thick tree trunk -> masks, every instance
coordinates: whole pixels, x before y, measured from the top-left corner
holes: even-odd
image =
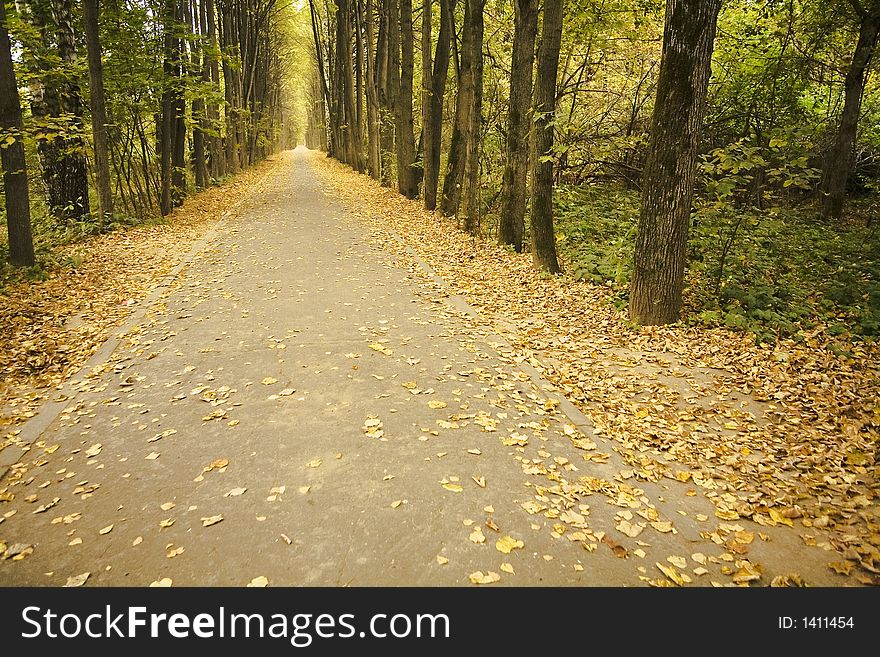
[[[441,199],[441,212],[446,216],[454,216],[458,214],[461,203],[464,179],[473,138],[471,131],[473,124],[472,118],[476,98],[475,89],[475,75],[476,53],[481,52],[482,44],[476,42],[477,30],[482,35],[482,0],[465,0],[461,50],[461,60],[458,72],[458,88],[456,98],[455,114]]]
[[[192,102],[192,115],[194,124],[192,137],[193,147],[193,169],[196,188],[201,189],[207,185],[209,176],[207,164],[207,146],[206,132],[208,121],[205,109],[205,98],[196,95]],[[192,68],[200,70],[202,84],[206,86],[210,81],[210,74],[208,56],[203,40],[206,34],[205,0],[201,0],[198,4],[192,0],[191,8],[193,31],[198,38],[192,42]]]
[[[533,72],[538,11],[538,0],[514,0],[515,16],[507,132],[505,141],[506,147],[506,158],[502,180],[500,220],[498,240],[501,245],[512,245],[517,252],[521,252],[523,247],[529,156],[530,109],[531,105]]]
[[[469,146],[468,150],[466,171],[467,193],[465,206],[466,212],[463,229],[474,236],[480,232],[481,201],[480,190],[480,165],[482,141],[482,132],[483,60],[482,48],[484,33],[483,9],[485,0],[479,0],[475,5],[475,11],[471,18],[474,30],[473,51],[473,104],[470,115],[470,125],[468,131]]]
[[[94,146],[94,163],[101,221],[113,215],[113,200],[109,164],[109,153],[107,133],[107,121],[103,80],[102,52],[99,33],[99,17],[98,0],[83,0],[83,4],[90,86],[90,106],[92,118],[92,130]]]
[[[629,315],[638,324],[665,324],[678,320],[681,306],[690,215],[697,154],[706,100],[713,46],[720,0],[667,0],[662,56],[648,152],[642,177],[642,198],[630,294]]]
[[[374,19],[373,0],[366,0],[366,15],[363,20],[366,27],[366,104],[367,124],[368,168],[369,175],[376,180],[380,179],[381,169],[380,158],[379,125],[379,105],[375,61],[373,57],[374,31]]]
[[[423,102],[423,161],[424,173],[423,196],[424,207],[429,210],[436,210],[441,151],[443,107],[451,50],[451,36],[453,32],[453,13],[456,0],[440,0],[440,25],[433,65],[433,69],[423,85],[426,90],[427,100]],[[428,53],[427,63],[424,70],[430,70],[430,22],[428,22],[427,47],[425,43],[425,37],[423,32],[423,47]],[[430,0],[424,0],[427,6]]]
[[[22,127],[22,112],[11,52],[11,45],[7,25],[5,2],[0,2],[0,133],[4,142],[0,152],[0,163],[2,167],[10,263],[17,266],[31,266],[35,264],[35,259],[31,228],[29,193]]]
[[[379,31],[377,39],[377,84],[379,111],[380,161],[380,179],[383,185],[391,187],[392,181],[392,168],[390,160],[394,157],[394,98],[395,90],[392,69],[391,39],[392,25],[391,17],[396,9],[396,4],[391,0],[381,0],[381,5],[379,19]]]
[[[556,89],[562,26],[562,0],[544,0],[544,9],[541,40],[537,64],[537,76],[534,94],[535,128],[535,147],[532,182],[532,209],[530,218],[532,258],[536,267],[553,274],[561,271],[557,258],[553,220],[553,160],[554,122],[556,107]]]
[[[859,34],[857,44],[845,77],[844,90],[844,106],[840,116],[837,132],[833,143],[825,159],[820,189],[820,204],[822,215],[829,218],[840,219],[843,211],[846,185],[853,166],[857,131],[862,99],[870,65],[877,44],[880,31],[880,3],[876,3],[874,10],[861,9]]]
[[[413,86],[414,64],[414,45],[412,0],[399,0],[400,67],[399,77],[400,81],[396,105],[396,131],[398,188],[401,194],[410,199],[418,198],[418,173],[416,169],[416,151],[413,130]]]

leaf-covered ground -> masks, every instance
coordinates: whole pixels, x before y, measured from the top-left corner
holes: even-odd
[[[635,328],[607,301],[603,288],[565,277],[552,278],[533,271],[529,255],[517,255],[456,230],[455,223],[423,210],[419,205],[329,159],[319,163],[327,186],[340,198],[367,215],[388,250],[403,256],[421,258],[448,283],[450,293],[461,294],[480,311],[480,319],[516,347],[516,357],[534,366],[583,410],[601,434],[612,439],[631,469],[619,474],[620,482],[661,481],[666,477],[690,484],[690,495],[703,494],[714,503],[717,518],[731,523],[743,518],[764,526],[789,526],[809,545],[827,549],[829,568],[841,575],[841,583],[880,584],[880,519],[877,512],[877,448],[880,437],[880,384],[877,345],[856,342],[841,351],[838,336],[833,353],[823,333],[808,334],[802,344],[784,340],[772,345],[759,345],[747,334],[683,327]],[[723,536],[705,536],[720,544]]]
[[[56,260],[68,261],[71,265],[50,271],[46,281],[13,283],[0,290],[0,414],[0,430],[6,429],[0,448],[15,438],[15,426],[33,416],[38,405],[52,394],[53,389],[78,370],[155,286],[230,207],[242,199],[255,184],[280,163],[276,160],[264,163],[241,174],[227,184],[200,192],[171,214],[165,223],[141,226],[96,237],[60,248]]]

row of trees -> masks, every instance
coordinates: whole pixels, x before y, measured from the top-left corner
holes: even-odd
[[[187,194],[255,163],[290,139],[283,129],[290,102],[286,80],[290,57],[288,8],[273,0],[103,0],[84,0],[79,7],[71,0],[23,0],[15,6],[0,1],[0,123],[10,259],[16,265],[34,264],[27,168],[35,156],[39,177],[35,196],[44,199],[50,220],[60,224],[94,224],[97,229],[117,215],[138,219],[160,213],[164,215],[183,202]]]
[[[698,177],[714,171],[747,189],[724,200],[762,204],[770,193],[799,191],[798,202],[811,196],[825,217],[840,219],[856,159],[857,134],[866,114],[880,113],[876,92],[870,93],[868,79],[880,28],[880,0],[800,0],[728,1],[723,12],[720,0],[644,0],[635,5],[618,0],[484,0],[392,0],[309,0],[315,63],[307,142],[413,198],[421,198],[424,207],[458,219],[461,227],[472,233],[494,230],[499,242],[522,251],[527,237],[536,266],[553,273],[560,270],[555,248],[552,195],[554,183],[614,180],[640,188],[642,200],[630,297],[630,317],[640,323],[665,323],[679,319],[693,194]],[[880,162],[880,135],[868,130],[869,155],[860,159],[866,171]]]

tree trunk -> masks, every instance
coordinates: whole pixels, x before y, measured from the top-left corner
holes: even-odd
[[[98,0],[83,0],[84,20],[87,48],[87,53],[90,83],[90,105],[92,117],[92,130],[94,146],[94,161],[101,223],[113,214],[113,201],[109,165],[109,154],[103,78],[102,53],[99,31],[99,17]]]
[[[667,0],[663,47],[649,146],[642,178],[642,198],[630,293],[629,314],[632,321],[641,324],[664,324],[677,321],[680,313],[686,261],[686,251],[697,154],[706,100],[715,31],[721,0]]]
[[[844,90],[844,106],[841,114],[835,139],[825,159],[820,189],[820,204],[822,215],[827,218],[840,219],[843,209],[846,186],[853,164],[857,131],[862,99],[872,57],[877,44],[880,31],[880,2],[872,11],[860,9],[860,23],[858,41],[845,77]]]
[[[444,97],[451,52],[450,46],[453,29],[453,13],[456,0],[440,0],[440,25],[433,65],[433,69],[423,85],[426,90],[427,100],[423,102],[423,160],[424,174],[423,195],[424,207],[429,210],[436,210],[441,151]],[[430,21],[428,25],[427,45],[423,31],[423,49],[430,53]],[[430,54],[424,67],[425,72],[430,69]],[[429,6],[429,0],[425,0],[425,5]]]
[[[211,132],[208,138],[208,154],[211,179],[218,180],[226,176],[226,159],[222,144],[220,113],[218,104],[212,99],[207,105],[206,113]],[[206,9],[207,34],[208,40],[204,48],[205,55],[208,62],[210,82],[215,91],[219,91],[220,87],[218,55],[219,47],[217,36],[217,29],[214,5],[214,0],[201,0]]]
[[[370,176],[377,180],[380,179],[381,166],[380,160],[379,125],[379,107],[375,63],[373,56],[374,30],[374,21],[373,0],[366,0],[366,15],[363,20],[366,27],[366,100],[368,159],[368,171]]]
[[[161,128],[158,135],[161,185],[160,200],[160,211],[163,216],[170,214],[173,206],[172,199],[172,178],[171,174],[174,124],[173,120],[174,98],[172,86],[175,75],[175,70],[173,62],[174,51],[173,40],[173,29],[175,6],[175,0],[166,0],[164,7],[163,28],[163,89],[161,101]]]
[[[401,194],[410,199],[418,198],[418,174],[416,168],[416,153],[413,129],[413,86],[414,64],[414,45],[412,0],[399,0],[400,70],[399,77],[400,83],[397,95],[396,130],[398,188]]]
[[[37,65],[33,71],[31,108],[34,118],[44,120],[62,128],[59,135],[53,126],[49,136],[38,139],[37,148],[41,166],[47,204],[53,216],[63,221],[82,221],[89,213],[88,177],[85,149],[82,137],[82,99],[73,70],[76,64],[76,43],[72,20],[71,0],[28,0],[27,5],[31,20],[39,32],[42,46],[45,52],[54,51],[57,60],[40,53],[37,57]]]
[[[534,93],[535,131],[535,148],[532,181],[532,210],[530,218],[532,258],[536,267],[553,274],[561,271],[557,258],[553,220],[553,161],[554,123],[556,107],[556,89],[562,26],[562,0],[545,0],[541,40],[537,64],[537,75]]]
[[[458,71],[458,86],[454,120],[441,199],[441,212],[446,216],[457,216],[460,207],[465,173],[472,144],[471,128],[475,102],[475,76],[476,52],[481,51],[482,44],[476,42],[477,30],[482,34],[482,0],[465,0],[462,34],[460,65]]]
[[[510,86],[510,93],[506,142],[506,158],[502,180],[500,220],[498,241],[501,245],[512,245],[517,252],[521,252],[523,247],[529,153],[530,110],[538,10],[538,0],[514,0],[515,18]]]
[[[482,141],[481,129],[482,125],[483,67],[482,47],[484,34],[483,8],[485,0],[479,0],[475,5],[472,17],[474,33],[472,48],[473,63],[472,67],[473,83],[473,103],[470,115],[470,125],[468,129],[468,150],[466,170],[467,193],[465,207],[466,211],[464,229],[473,236],[480,232],[481,199],[480,194],[480,164]]]
[[[29,192],[22,127],[22,115],[17,83],[11,53],[11,45],[7,25],[5,2],[0,2],[0,136],[4,140],[0,152],[0,162],[2,166],[10,263],[17,266],[31,266],[35,264],[34,251],[31,228]]]
[[[379,111],[380,163],[380,179],[383,185],[391,187],[392,181],[390,160],[393,156],[394,146],[394,81],[392,74],[391,37],[392,27],[391,17],[396,6],[392,0],[381,0],[381,5],[379,19],[379,31],[377,39],[377,84]]]
[[[207,143],[206,132],[208,121],[205,109],[205,98],[198,94],[192,101],[193,134],[192,138],[193,146],[193,166],[196,188],[201,189],[206,186],[209,178],[206,147]],[[200,70],[200,75],[203,88],[206,88],[210,80],[210,74],[208,56],[204,43],[206,31],[205,0],[196,4],[196,0],[192,0],[191,9],[193,31],[196,37],[192,43],[192,65],[194,70]]]

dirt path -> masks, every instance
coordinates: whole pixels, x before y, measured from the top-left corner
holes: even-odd
[[[147,585],[167,578],[175,585],[245,585],[259,577],[274,585],[466,585],[472,582],[517,585],[658,585],[765,584],[791,573],[814,585],[842,583],[827,567],[828,552],[806,546],[794,530],[719,519],[712,503],[680,481],[638,482],[612,444],[481,321],[464,301],[445,292],[442,283],[396,259],[374,238],[356,207],[350,212],[326,194],[314,171],[314,154],[297,149],[262,193],[226,222],[101,368],[79,379],[74,397],[1,484],[0,585],[60,585],[87,572],[86,586]]]

